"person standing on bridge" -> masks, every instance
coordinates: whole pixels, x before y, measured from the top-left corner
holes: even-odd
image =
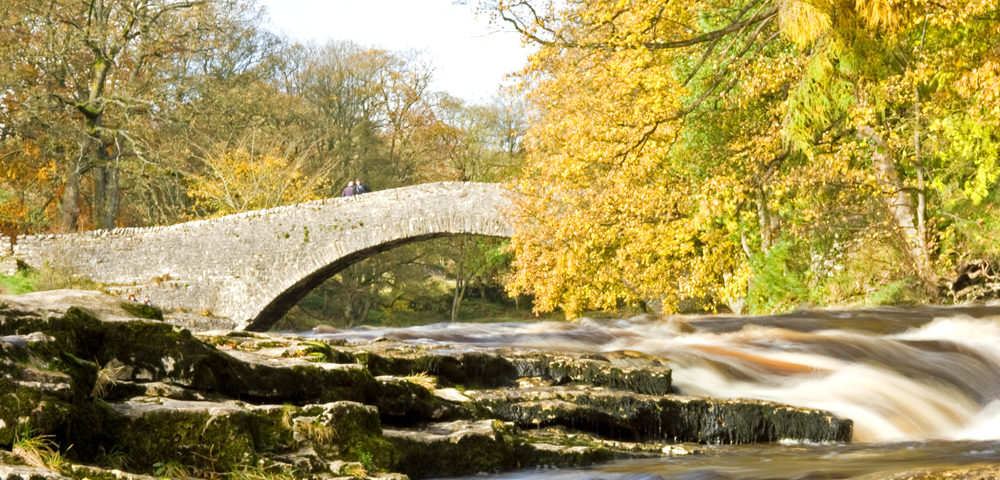
[[[360,194],[367,193],[370,191],[365,183],[360,180],[361,179],[356,179],[354,183],[354,194]]]
[[[349,181],[346,188],[342,191],[342,196],[345,197],[349,197],[354,195],[355,193],[354,181]]]

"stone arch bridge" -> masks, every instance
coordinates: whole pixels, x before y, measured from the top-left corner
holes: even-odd
[[[171,309],[204,312],[231,319],[237,329],[266,330],[307,293],[334,274],[359,260],[403,244],[447,235],[468,234],[507,237],[513,232],[503,214],[509,202],[498,183],[440,182],[379,191],[354,197],[334,198],[161,227],[123,228],[62,235],[39,235],[0,239],[1,254],[9,265],[13,259],[34,267],[48,266],[61,271],[90,278],[112,293],[148,295],[155,304]]]

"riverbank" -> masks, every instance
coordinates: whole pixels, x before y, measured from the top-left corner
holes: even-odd
[[[668,358],[627,350],[585,353],[549,348],[485,348],[395,336],[354,340],[197,329],[220,325],[221,319],[166,315],[169,322],[182,323],[193,330],[155,319],[160,312],[94,292],[60,291],[0,297],[0,479],[27,478],[419,478],[469,475],[537,467],[576,467],[614,460],[700,454],[707,444],[769,443],[778,441],[849,442],[853,423],[822,411],[763,401],[678,396]],[[948,473],[956,478],[977,478],[973,469]]]

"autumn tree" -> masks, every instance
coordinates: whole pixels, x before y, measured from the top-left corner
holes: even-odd
[[[199,217],[217,216],[299,203],[325,197],[324,180],[331,175],[331,166],[316,162],[317,146],[302,145],[298,142],[260,135],[251,129],[237,141],[216,144],[212,149],[197,157],[200,164],[199,173],[189,175],[187,193],[194,201],[192,208]]]
[[[986,80],[995,68],[997,7],[989,2],[768,1],[726,2],[559,2],[503,0],[487,3],[498,21],[507,22],[540,47],[523,75],[539,118],[528,135],[529,158],[523,181],[517,185],[519,215],[514,245],[518,270],[511,287],[538,293],[540,311],[563,307],[569,314],[662,297],[670,308],[682,297],[741,301],[780,263],[787,279],[800,275],[808,291],[849,265],[861,286],[839,288],[857,291],[908,277],[932,294],[955,255],[938,247],[956,235],[943,228],[953,218],[955,205],[990,198],[995,190],[996,153],[988,126],[996,120],[976,104],[991,101],[966,86]],[[964,157],[961,178],[953,176],[955,159]],[[804,289],[797,301],[810,301]]]
[[[105,228],[114,227],[121,205],[122,175],[162,160],[153,134],[182,100],[186,84],[170,74],[178,72],[176,62],[193,60],[192,53],[210,51],[213,30],[233,31],[223,25],[232,18],[227,12],[253,11],[251,6],[240,0],[182,1],[153,2],[144,0],[31,1],[7,0],[4,18],[2,60],[11,70],[5,76],[8,137],[17,141],[33,139],[44,157],[56,165],[54,177],[60,191],[58,201],[60,230],[73,232],[80,227],[81,207],[87,193],[93,226]]]

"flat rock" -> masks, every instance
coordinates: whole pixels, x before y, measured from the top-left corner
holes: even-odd
[[[850,441],[853,425],[851,421],[835,417],[826,412],[755,400],[717,399],[674,395],[666,396],[644,395],[598,388],[580,387],[540,387],[514,390],[465,391],[481,414],[512,422],[523,428],[559,425],[592,433],[605,438],[639,441],[659,441],[732,444],[745,443],[774,442],[785,439],[813,441]]]
[[[25,466],[15,465],[0,464],[0,480],[70,480],[70,478],[59,473],[47,470]]]
[[[56,290],[33,292],[16,295],[0,295],[0,305],[6,305],[9,309],[62,315],[71,307],[84,308],[106,321],[134,320],[135,316],[126,311],[120,306],[122,299],[99,291],[63,289],[65,290]]]

